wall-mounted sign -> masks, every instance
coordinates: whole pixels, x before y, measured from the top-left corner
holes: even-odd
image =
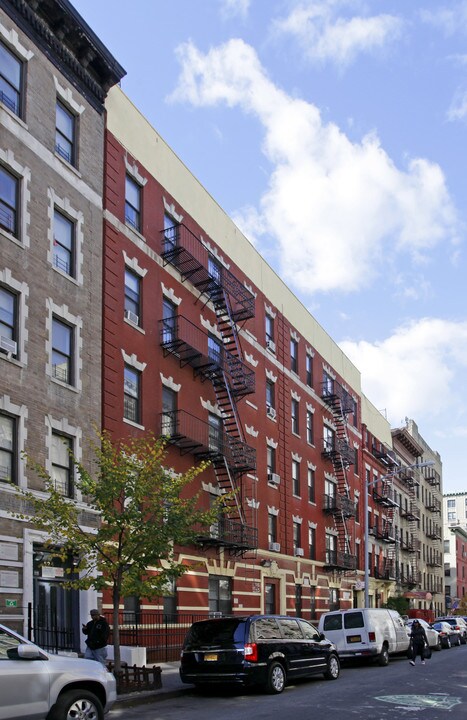
[[[6,607],[17,607],[17,600],[11,599],[6,599],[5,602]]]

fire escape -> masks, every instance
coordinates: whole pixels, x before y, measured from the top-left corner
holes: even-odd
[[[394,580],[396,576],[397,548],[397,526],[396,522],[398,507],[397,494],[394,488],[391,472],[398,466],[393,451],[384,444],[374,441],[372,447],[372,454],[380,462],[388,476],[383,475],[380,480],[372,485],[372,495],[374,503],[380,507],[383,515],[370,531],[375,538],[385,546],[385,552],[382,559],[382,565],[374,568],[374,574],[376,578],[387,581]]]
[[[323,438],[322,457],[331,461],[337,482],[336,495],[325,495],[324,512],[332,516],[337,534],[337,548],[334,552],[327,549],[325,561],[325,570],[342,572],[356,569],[357,563],[357,558],[351,547],[351,539],[347,526],[349,519],[356,517],[356,507],[354,502],[351,498],[347,475],[348,469],[354,462],[354,453],[349,443],[347,428],[347,416],[355,410],[355,404],[351,394],[333,378],[326,374],[322,386],[321,398],[332,413],[333,421],[337,431]]]
[[[420,541],[419,534],[420,512],[417,501],[417,488],[419,485],[418,470],[411,468],[404,468],[403,466],[398,474],[398,478],[404,487],[406,495],[402,500],[399,512],[401,517],[407,521],[408,528],[407,532],[410,539],[408,544],[409,560],[406,566],[408,571],[404,571],[404,565],[402,565],[399,580],[400,584],[413,588],[421,583],[421,574],[419,570]]]
[[[182,282],[189,281],[199,293],[198,300],[206,304],[211,301],[217,320],[217,333],[210,335],[179,314],[160,320],[160,343],[165,355],[171,354],[178,358],[181,366],[191,365],[195,376],[212,384],[222,419],[219,425],[203,422],[186,412],[174,411],[175,418],[162,415],[162,434],[167,434],[169,443],[179,447],[182,453],[190,452],[198,459],[206,459],[212,463],[220,491],[226,498],[225,512],[208,534],[204,533],[199,539],[203,545],[228,548],[231,554],[241,554],[257,548],[257,526],[253,501],[253,483],[247,492],[245,474],[256,469],[256,451],[246,443],[237,405],[242,398],[255,391],[255,373],[245,365],[239,337],[240,326],[255,315],[255,296],[228,270],[215,257],[204,243],[182,224],[163,229],[161,255],[164,265],[169,264],[178,270]],[[164,427],[164,416],[169,431]]]
[[[432,541],[427,548],[426,564],[429,569],[426,575],[427,583],[426,590],[433,593],[443,593],[443,585],[441,573],[439,569],[443,567],[444,563],[441,545],[443,535],[441,525],[442,505],[439,497],[440,487],[440,476],[438,472],[431,467],[424,467],[423,474],[426,482],[430,489],[426,488],[424,502],[426,510],[430,513],[432,517],[428,517],[425,529],[427,537]]]

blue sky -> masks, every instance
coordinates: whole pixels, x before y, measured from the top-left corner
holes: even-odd
[[[134,0],[130,7],[122,0],[73,0],[77,9],[128,72],[121,87],[136,105],[362,372],[363,391],[396,427],[413,417],[428,444],[442,455],[445,493],[467,491],[464,451],[467,440],[467,321],[466,298],[467,156],[467,0],[219,0]]]

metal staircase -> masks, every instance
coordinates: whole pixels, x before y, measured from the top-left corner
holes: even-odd
[[[354,454],[349,442],[347,427],[347,416],[354,411],[354,401],[350,394],[334,379],[327,376],[323,382],[321,396],[327,407],[331,410],[336,430],[334,442],[324,441],[322,455],[332,462],[334,473],[337,480],[337,494],[334,502],[326,502],[324,510],[333,516],[337,534],[338,549],[335,560],[325,566],[330,570],[342,571],[355,569],[358,561],[351,545],[351,539],[347,526],[348,520],[356,515],[355,503],[351,499],[349,483],[347,477],[348,468],[354,463]]]
[[[163,230],[161,253],[163,263],[173,265],[180,273],[182,282],[189,280],[198,292],[205,305],[211,301],[217,320],[217,330],[223,340],[220,352],[213,354],[205,347],[198,350],[191,345],[207,345],[206,337],[193,340],[195,333],[184,320],[186,338],[170,336],[170,342],[161,342],[165,352],[172,352],[193,366],[195,374],[212,383],[218,407],[222,414],[222,422],[226,446],[219,452],[208,452],[204,454],[211,460],[220,490],[226,496],[225,515],[219,522],[220,531],[216,532],[216,538],[208,537],[202,539],[205,544],[225,545],[222,529],[227,524],[230,530],[228,544],[231,552],[242,553],[257,547],[257,527],[254,507],[247,503],[246,483],[242,476],[256,468],[255,450],[246,444],[237,404],[245,395],[254,392],[254,372],[244,364],[239,334],[239,325],[255,315],[255,296],[227,269],[218,261],[206,246],[185,226],[177,225]],[[248,489],[250,502],[253,494],[252,486]],[[232,523],[236,529],[232,535]]]

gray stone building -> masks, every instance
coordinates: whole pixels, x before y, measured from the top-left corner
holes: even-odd
[[[35,639],[50,647],[52,628],[62,647],[79,648],[79,624],[97,599],[91,594],[63,590],[64,566],[43,566],[45,537],[29,522],[13,519],[10,513],[19,507],[11,484],[41,492],[40,481],[24,466],[23,451],[47,467],[61,492],[86,507],[76,492],[69,451],[86,463],[87,445],[93,434],[93,425],[100,426],[101,404],[102,233],[105,112],[103,105],[107,92],[125,73],[67,0],[28,2],[21,0],[0,0],[0,579],[0,620],[24,630],[29,620],[35,625]]]

